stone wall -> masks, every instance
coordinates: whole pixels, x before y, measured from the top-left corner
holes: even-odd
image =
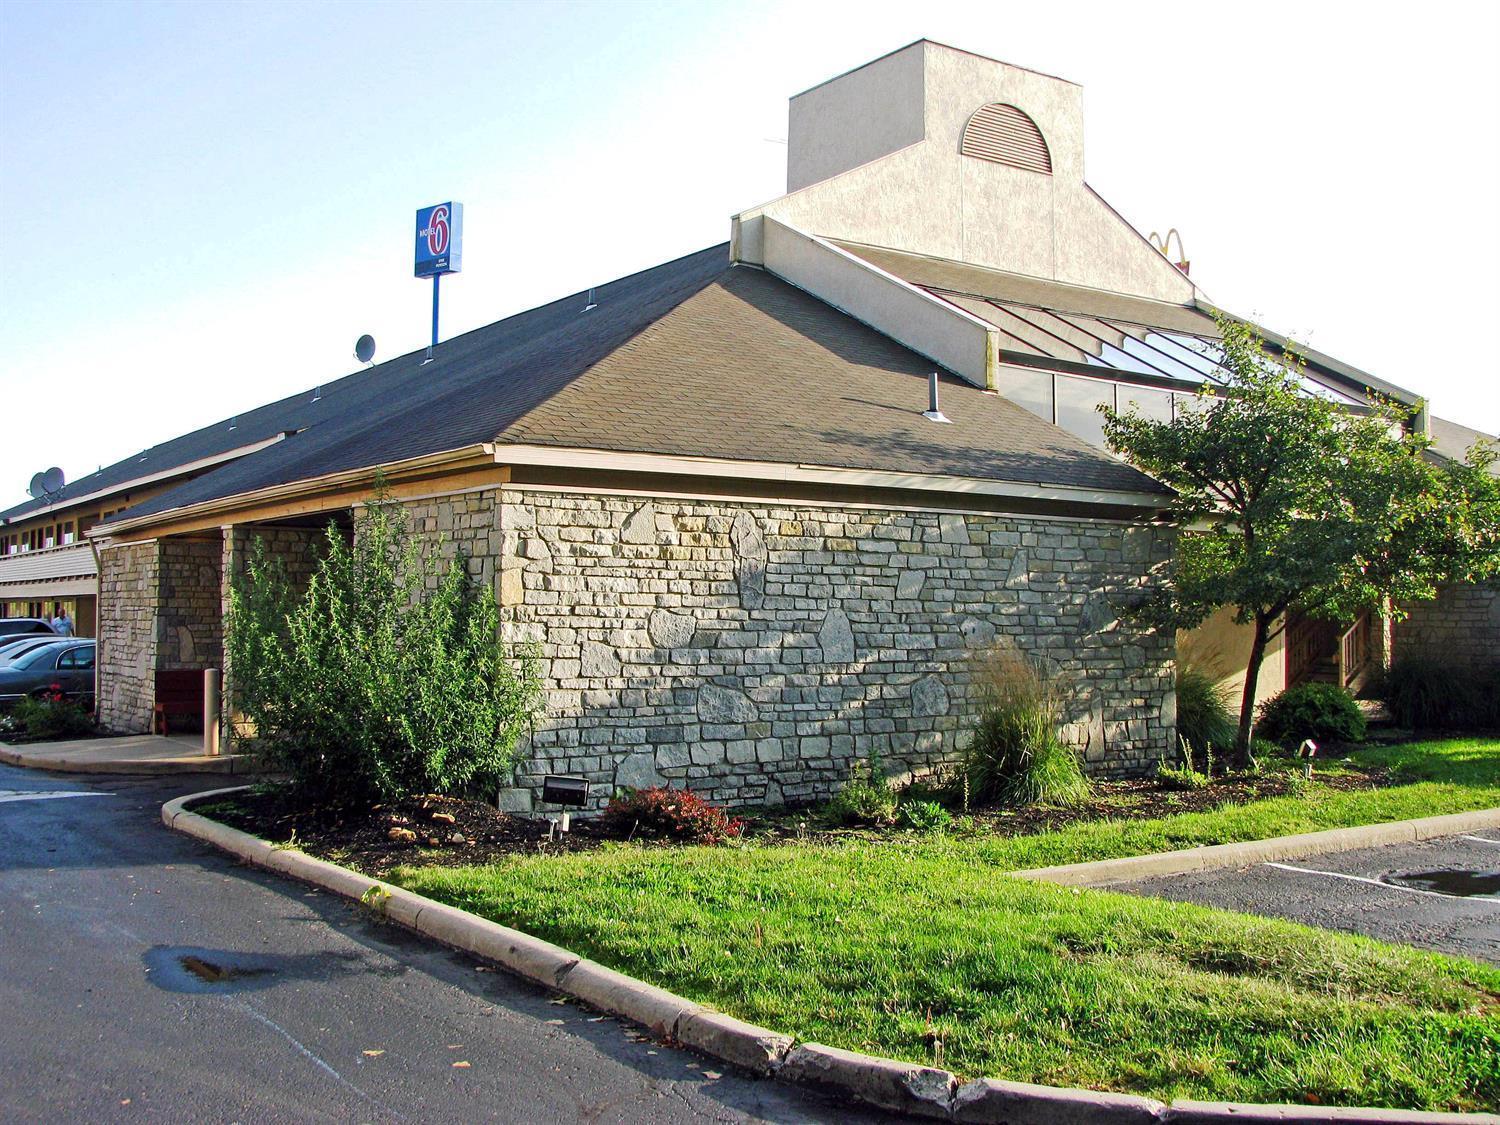
[[[99,722],[107,728],[127,732],[143,732],[151,729],[156,653],[159,562],[156,541],[106,549],[100,552],[98,641],[99,655],[97,678]]]
[[[496,561],[501,553],[501,536],[497,516],[498,495],[494,490],[484,490],[409,502],[404,505],[411,519],[410,531],[437,542],[444,568],[461,550],[467,558],[471,575],[481,583],[488,584],[494,581]],[[438,576],[434,575],[431,581],[436,583]]]
[[[535,733],[519,785],[546,771],[588,775],[605,798],[615,786],[673,782],[730,803],[773,803],[823,798],[844,780],[853,759],[879,753],[888,770],[920,772],[953,755],[961,739],[970,652],[1006,640],[1059,670],[1074,686],[1068,729],[1095,774],[1125,774],[1148,769],[1174,741],[1173,639],[1125,623],[1117,610],[1141,595],[1172,549],[1170,532],[1152,527],[1039,518],[641,498],[504,489],[500,594],[507,638],[540,643],[545,658],[549,713]]]
[[[160,669],[199,669],[223,666],[223,626],[220,571],[223,545],[219,539],[170,538],[159,541],[157,639],[156,667]]]
[[[1442,588],[1435,600],[1406,603],[1402,606],[1410,616],[1395,624],[1391,655],[1394,662],[1406,657],[1423,657],[1465,666],[1493,666],[1500,662],[1500,583],[1458,584]]]

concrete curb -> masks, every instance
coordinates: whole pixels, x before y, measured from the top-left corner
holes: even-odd
[[[1409,820],[1337,829],[1260,840],[1208,846],[1154,854],[1009,872],[1014,877],[1072,886],[1100,886],[1154,877],[1248,866],[1260,863],[1397,843],[1405,843],[1500,826],[1500,809],[1488,809]]]
[[[106,775],[137,775],[160,776],[190,773],[203,774],[242,775],[257,772],[248,755],[228,754],[213,758],[207,756],[148,759],[134,761],[127,759],[110,759],[99,761],[84,759],[51,758],[40,752],[26,752],[14,744],[0,743],[0,762],[18,767],[65,773],[88,773]]]
[[[984,1079],[963,1083],[949,1071],[795,1040],[713,1010],[579,956],[543,940],[289,848],[283,848],[187,810],[186,805],[245,790],[245,785],[181,796],[162,805],[162,820],[169,828],[196,837],[250,863],[288,875],[366,905],[407,928],[496,963],[519,976],[650,1028],[657,1035],[758,1074],[810,1085],[898,1114],[988,1125],[1220,1125],[1231,1122],[1282,1122],[1288,1125],[1347,1125],[1358,1122],[1416,1125],[1500,1125],[1498,1115],[1179,1101],[1169,1105],[1129,1095]]]

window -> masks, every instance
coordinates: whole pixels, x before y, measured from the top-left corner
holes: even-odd
[[[58,654],[54,646],[43,646],[21,657],[13,662],[12,669],[30,669],[43,670],[55,668]]]
[[[1114,383],[1059,374],[1056,379],[1057,425],[1091,444],[1102,447],[1104,443],[1104,418],[1097,408],[1102,405],[1111,407],[1115,406]]]
[[[1001,394],[1030,411],[1050,422],[1054,420],[1052,376],[1050,372],[1031,369],[1003,368],[999,374],[998,385]]]
[[[1121,384],[1119,388],[1120,412],[1127,413],[1133,405],[1142,417],[1153,421],[1170,422],[1173,416],[1172,396],[1169,391],[1139,386]]]
[[[960,149],[964,155],[1038,173],[1051,174],[1050,151],[1039,129],[1031,117],[1015,106],[1001,103],[993,103],[980,108],[965,125]]]
[[[94,646],[88,645],[67,650],[59,657],[57,665],[58,670],[87,670],[94,668],[95,656]]]

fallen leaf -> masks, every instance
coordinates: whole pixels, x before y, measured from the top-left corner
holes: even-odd
[[[447,1045],[447,1049],[452,1050],[462,1049],[463,1044],[451,1044]]]
[[[714,1070],[704,1070],[703,1073],[705,1077],[711,1080],[716,1080],[722,1078],[722,1073]]]
[[[382,1049],[367,1049],[362,1052],[363,1055],[367,1057],[378,1057],[386,1052]]]
[[[470,1068],[471,1064],[467,1061],[456,1061],[451,1064],[452,1068],[461,1068],[465,1069]]]
[[[558,1019],[553,1019],[545,1021],[548,1025],[559,1026],[564,1026],[565,1021]]]
[[[567,1000],[563,998],[555,998],[548,1001],[550,1004],[558,1006],[563,1006],[567,1004]]]

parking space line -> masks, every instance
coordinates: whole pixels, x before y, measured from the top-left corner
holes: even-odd
[[[90,791],[0,791],[0,803],[20,801],[54,799],[76,797],[105,797],[113,794]]]
[[[1372,885],[1388,890],[1453,899],[1465,898],[1469,901],[1485,902],[1493,906],[1500,906],[1500,900],[1486,899],[1475,897],[1452,895],[1422,889],[1384,882],[1378,879],[1337,872],[1306,868],[1275,862],[1266,862],[1266,866],[1297,873],[1317,875]]]

